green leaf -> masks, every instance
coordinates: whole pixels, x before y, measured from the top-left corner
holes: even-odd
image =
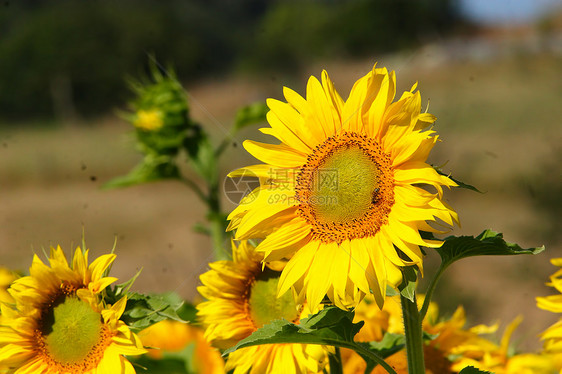
[[[359,343],[367,347],[370,351],[375,352],[382,357],[387,357],[405,348],[405,335],[397,334],[386,332],[381,341],[378,341],[366,343]]]
[[[382,358],[386,358],[395,353],[405,349],[405,339],[404,335],[390,333],[386,332],[381,341],[375,342],[362,342],[356,343],[367,351],[377,355]],[[376,366],[377,363],[364,354],[358,352],[367,364],[365,371],[365,374],[371,373]]]
[[[440,170],[440,168],[433,166],[434,169],[441,175],[446,176],[453,181],[458,184],[458,187],[474,191],[480,193],[482,193],[479,189],[474,186],[471,185],[454,178],[449,174],[447,174]]]
[[[180,296],[172,292],[167,293],[146,295],[135,293],[129,294],[126,307],[121,319],[130,327],[137,330],[141,330],[163,320],[169,319],[183,322],[187,321],[179,315],[190,318],[190,307],[185,305],[186,303]],[[113,292],[117,294],[120,292]]]
[[[186,369],[186,362],[180,358],[173,357],[158,359],[153,359],[145,355],[143,355],[137,358],[129,357],[128,358],[136,368],[136,373],[164,374],[191,374]]]
[[[257,123],[261,123],[266,122],[266,115],[269,109],[265,103],[260,101],[253,103],[238,110],[233,128],[233,134],[244,127],[252,125]]]
[[[128,174],[124,176],[118,177],[111,180],[103,185],[103,189],[109,189],[125,187],[166,179],[179,179],[179,170],[175,163],[167,156],[154,157],[148,156]]]
[[[260,328],[251,335],[225,351],[224,356],[240,348],[263,344],[283,344],[290,343],[327,345],[352,349],[359,353],[367,362],[368,367],[373,367],[378,363],[384,363],[384,357],[402,348],[402,346],[392,348],[393,344],[399,345],[402,341],[392,336],[383,341],[380,346],[354,342],[353,339],[365,322],[353,323],[354,311],[346,311],[332,306],[324,309],[318,313],[301,320],[299,325],[283,320],[276,320]]]
[[[491,230],[486,230],[476,237],[470,236],[460,236],[458,237],[452,236],[445,238],[443,245],[436,249],[443,261],[443,266],[447,266],[454,262],[463,258],[482,255],[507,255],[530,254],[538,254],[544,250],[544,246],[533,248],[523,249],[517,244],[506,242],[503,238],[503,234],[495,232]]]
[[[403,296],[413,302],[415,302],[415,292],[417,284],[417,272],[413,266],[403,268],[403,281],[399,287],[400,293]]]
[[[217,185],[218,181],[218,172],[217,159],[212,145],[208,137],[204,136],[199,139],[197,153],[190,157],[194,169],[197,173],[200,176],[211,186]]]
[[[355,334],[359,331],[364,322],[356,323],[352,323],[354,312],[341,310],[335,307],[328,307],[316,314],[302,320],[299,325],[287,321],[283,319],[273,321],[257,330],[250,336],[242,340],[235,346],[226,350],[225,355],[238,349],[255,345],[264,344],[299,343],[304,344],[319,344],[334,345],[339,342],[352,342]]]
[[[386,297],[391,297],[396,296],[400,294],[399,292],[389,285],[387,285],[386,290]]]
[[[192,342],[179,351],[161,351],[163,357],[156,359],[147,355],[143,355],[139,357],[129,357],[133,364],[142,368],[136,372],[140,373],[161,374],[198,374],[197,368],[195,367],[194,363],[196,359],[195,355],[196,349],[196,343]]]
[[[183,320],[191,323],[195,323],[196,321],[196,317],[197,311],[196,306],[192,304],[187,302],[183,302],[180,307],[176,310],[177,315]]]
[[[487,371],[483,371],[472,366],[469,366],[464,368],[458,373],[461,374],[494,374],[491,372]]]

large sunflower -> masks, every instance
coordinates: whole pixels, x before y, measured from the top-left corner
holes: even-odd
[[[374,69],[356,82],[345,103],[336,91],[326,72],[322,73],[321,83],[313,76],[308,81],[306,99],[289,89],[283,88],[287,103],[271,99],[267,101],[270,111],[267,116],[270,128],[260,129],[264,133],[275,137],[282,142],[277,145],[245,141],[244,148],[265,164],[246,167],[231,173],[232,177],[253,174],[260,178],[262,185],[246,198],[230,215],[230,229],[236,229],[236,239],[265,238],[256,249],[264,253],[266,262],[291,257],[280,278],[279,296],[292,287],[313,307],[319,304],[326,293],[337,306],[345,308],[356,304],[363,293],[374,293],[378,306],[382,306],[387,284],[394,285],[401,280],[400,267],[416,264],[421,270],[423,256],[419,246],[439,247],[442,243],[422,238],[418,230],[437,231],[427,223],[438,219],[449,225],[459,221],[457,215],[442,199],[442,186],[457,186],[452,180],[440,174],[425,161],[438,138],[429,127],[436,119],[430,113],[421,113],[421,99],[415,85],[395,102],[395,74],[383,68]],[[424,187],[434,187],[434,192],[427,191]]]
[[[201,275],[202,286],[198,287],[199,293],[208,300],[198,305],[198,316],[206,328],[205,337],[217,347],[226,348],[249,336],[260,327],[274,320],[283,318],[298,323],[301,317],[306,317],[311,312],[306,305],[296,305],[293,295],[287,294],[277,299],[276,292],[280,272],[262,265],[263,255],[256,253],[253,246],[244,241],[237,247],[233,246],[233,261],[218,261],[210,264],[211,270]],[[249,347],[237,350],[229,355],[225,370],[234,370],[234,374],[249,373],[320,373],[328,361],[328,348],[317,345],[291,344],[272,344]]]
[[[88,266],[88,251],[76,250],[70,267],[61,248],[52,248],[49,259],[50,267],[44,264],[38,257],[34,256],[29,276],[18,279],[12,283],[9,291],[15,302],[14,304],[2,304],[2,319],[0,329],[0,367],[17,374],[76,374],[81,373],[94,374],[109,373],[126,374],[135,373],[134,369],[123,355],[137,355],[145,352],[140,341],[119,318],[125,310],[126,298],[122,298],[112,306],[106,306],[98,294],[117,279],[103,275],[115,258],[114,254],[102,255]]]

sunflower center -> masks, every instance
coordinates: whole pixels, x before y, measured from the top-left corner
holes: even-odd
[[[312,227],[313,237],[324,242],[339,242],[374,235],[387,220],[388,215],[394,203],[394,181],[390,158],[382,149],[376,140],[357,133],[345,132],[329,138],[315,149],[299,172],[295,189],[299,207],[298,212]]]
[[[263,273],[267,275],[256,279],[252,285],[248,302],[250,314],[255,326],[259,328],[272,321],[284,318],[289,321],[296,321],[299,316],[299,311],[291,293],[289,291],[279,298],[277,298],[277,288],[279,277]]]
[[[54,307],[50,313],[46,316],[45,323],[43,327],[43,334],[45,341],[45,347],[50,356],[59,363],[64,365],[76,363],[85,360],[101,339],[103,325],[101,321],[101,315],[92,309],[90,305],[75,296],[66,296],[63,301]]]
[[[362,217],[368,212],[379,185],[378,181],[379,177],[378,168],[364,152],[356,144],[349,147],[337,149],[325,159],[318,169],[314,170],[311,179],[313,187],[310,198],[310,205],[318,220],[325,222],[348,222]]]

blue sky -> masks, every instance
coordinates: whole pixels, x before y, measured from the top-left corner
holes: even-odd
[[[503,23],[531,21],[544,14],[554,7],[562,8],[562,0],[457,0],[463,13],[471,19],[475,21],[486,23]]]

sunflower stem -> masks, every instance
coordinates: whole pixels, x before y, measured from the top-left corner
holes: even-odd
[[[223,222],[220,217],[216,217],[211,220],[210,225],[210,231],[213,243],[213,249],[214,257],[216,261],[221,260],[232,260],[225,248],[226,237],[225,230]]]
[[[219,189],[218,184],[211,181],[207,181],[207,193],[204,192],[197,184],[187,177],[181,176],[180,180],[188,187],[207,205],[208,211],[207,218],[210,226],[209,231],[212,239],[214,259],[217,260],[227,260],[231,258],[225,248],[227,236],[225,229],[225,220],[222,214],[219,197]]]
[[[424,319],[427,313],[431,300],[434,291],[438,281],[443,273],[447,266],[442,263],[441,264],[437,272],[431,281],[427,290],[423,305],[419,313],[421,322]]]
[[[341,354],[340,349],[339,347],[334,347],[335,349],[335,353],[333,354],[329,354],[329,360],[330,374],[343,374],[343,370]]]
[[[423,349],[422,328],[422,320],[415,301],[412,301],[402,295],[400,296],[402,308],[405,333],[408,368],[409,374],[424,374],[425,370]],[[413,299],[416,300],[415,293]]]

